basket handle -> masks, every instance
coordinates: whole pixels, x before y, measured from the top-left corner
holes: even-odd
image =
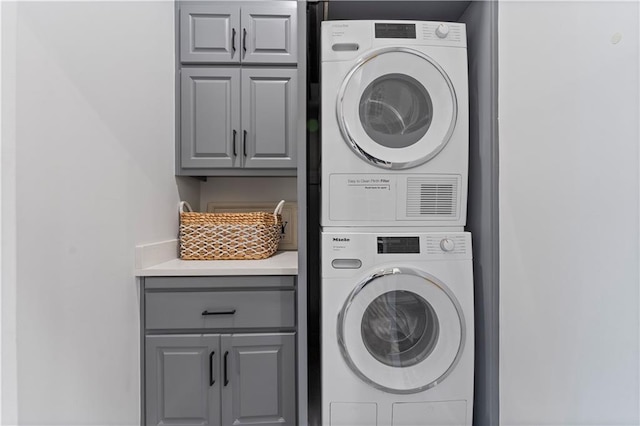
[[[285,203],[285,200],[281,200],[276,207],[274,211],[274,217],[276,220],[277,222],[277,215],[280,214],[281,214],[283,207]]]
[[[181,201],[179,204],[179,211],[180,213],[184,213],[185,211],[185,207],[187,212],[193,212],[192,208],[191,207],[188,202],[184,201]]]

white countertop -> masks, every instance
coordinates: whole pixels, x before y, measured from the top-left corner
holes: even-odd
[[[172,259],[155,265],[135,269],[135,275],[143,277],[152,276],[218,276],[261,275],[297,275],[298,271],[298,251],[286,251],[284,252],[278,252],[270,258],[259,260],[214,260],[208,261]]]

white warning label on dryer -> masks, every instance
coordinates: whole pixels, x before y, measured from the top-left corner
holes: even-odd
[[[391,191],[391,180],[387,178],[347,178],[347,185],[350,186],[362,187],[365,190],[382,190]]]
[[[387,220],[395,220],[396,214],[396,184],[394,176],[332,174],[330,178],[329,186],[329,214],[331,220],[335,220],[361,222]]]

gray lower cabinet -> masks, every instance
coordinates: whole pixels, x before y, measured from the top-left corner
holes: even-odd
[[[146,425],[266,425],[295,425],[295,333],[173,335],[146,336]]]
[[[296,168],[295,131],[297,112],[296,92],[297,80],[297,68],[211,68],[183,67],[181,73],[181,137],[180,146],[181,166],[182,170],[212,168]]]
[[[295,368],[295,333],[280,333],[278,334],[235,334],[222,336],[223,360],[227,377],[223,377],[222,408],[222,425],[295,425]],[[226,364],[223,358],[227,357]]]
[[[219,379],[220,335],[172,335],[170,336],[147,336],[146,341],[145,379],[146,399],[146,425],[198,425],[217,426],[221,424],[221,384]]]
[[[264,277],[155,277],[142,279],[142,344],[144,349],[142,376],[144,405],[142,424],[148,426],[172,425],[229,426],[251,425],[270,426],[294,426],[296,422],[296,353],[295,278],[291,276],[268,276]]]

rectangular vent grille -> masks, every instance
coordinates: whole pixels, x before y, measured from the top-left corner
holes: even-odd
[[[437,178],[421,177],[419,178],[409,178],[407,190],[407,217],[456,218],[458,209],[458,177]]]

